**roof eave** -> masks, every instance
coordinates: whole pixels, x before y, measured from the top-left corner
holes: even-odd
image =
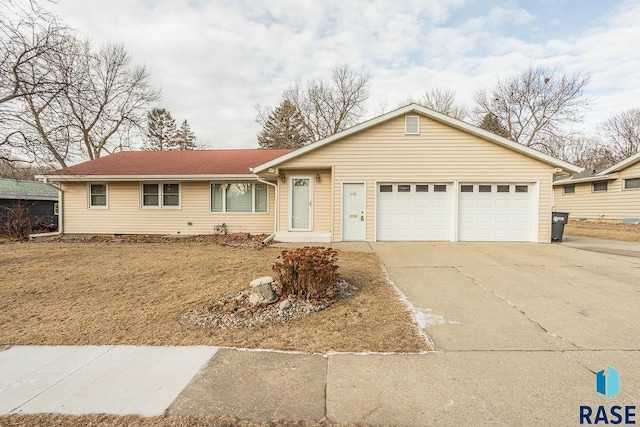
[[[28,195],[0,195],[0,199],[7,200],[22,200],[45,201],[58,201],[58,196],[50,196]]]
[[[575,179],[567,178],[560,180],[554,182],[553,185],[564,185],[578,183],[593,182],[602,181],[606,181],[615,179],[614,177],[608,176],[600,176],[594,175],[596,176]]]
[[[523,154],[564,170],[576,173],[581,172],[585,169],[545,154],[505,138],[499,136],[462,121],[431,110],[416,104],[411,104],[364,122],[360,124],[291,152],[270,161],[257,166],[252,169],[255,174],[311,151],[386,121],[412,112],[416,112],[434,120],[441,122],[482,138],[514,150]]]
[[[175,181],[197,181],[220,180],[256,180],[256,175],[249,173],[247,174],[210,174],[188,175],[46,175],[42,177],[48,180],[61,182],[62,181],[74,181],[78,182],[87,181],[154,181],[158,180]]]
[[[640,161],[640,152],[634,155],[629,157],[614,165],[609,168],[604,170],[596,175],[606,175],[610,173],[618,171],[634,164],[638,161]]]

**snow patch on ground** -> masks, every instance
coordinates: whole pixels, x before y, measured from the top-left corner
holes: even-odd
[[[416,308],[416,316],[418,324],[422,328],[426,328],[430,326],[435,326],[445,324],[460,324],[460,321],[450,320],[445,320],[442,315],[433,314],[431,309],[424,309]]]
[[[412,314],[413,319],[414,323],[418,328],[418,332],[421,337],[429,346],[435,350],[437,349],[434,342],[431,338],[425,331],[426,324],[424,322],[425,317],[423,313],[418,309],[408,300],[404,294],[395,284],[391,279],[386,267],[382,264],[382,268],[388,282],[398,295],[400,300],[407,308]]]

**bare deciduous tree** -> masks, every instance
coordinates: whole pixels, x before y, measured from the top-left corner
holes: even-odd
[[[19,103],[26,97],[31,96],[48,95],[58,92],[67,82],[50,69],[48,57],[64,51],[64,35],[67,29],[41,7],[37,1],[8,0],[0,3],[0,125],[2,133],[0,137],[0,157],[13,161],[16,154],[11,145],[14,137],[22,138],[20,129],[14,129],[7,125],[16,111],[24,107]]]
[[[468,114],[467,108],[464,107],[456,103],[454,90],[446,88],[434,88],[426,91],[418,103],[423,106],[430,109],[460,120],[464,120]]]
[[[369,97],[369,82],[371,78],[371,74],[365,70],[355,71],[344,65],[333,69],[330,81],[322,80],[312,80],[304,84],[297,82],[286,89],[283,95],[283,100],[288,100],[299,110],[304,120],[306,131],[316,141],[334,134],[358,123],[367,110],[365,104]],[[259,114],[255,120],[264,127],[273,109],[259,106],[255,106]]]
[[[495,87],[489,91],[483,90],[476,92],[474,112],[479,123],[486,114],[491,114],[499,118],[514,140],[524,145],[549,152],[548,141],[562,141],[565,134],[564,125],[579,122],[583,119],[583,111],[589,102],[583,97],[583,91],[590,77],[579,74],[562,73],[555,69],[539,67],[529,67],[518,75],[504,80],[499,79]]]
[[[605,143],[610,152],[611,159],[611,163],[616,163],[640,152],[640,108],[634,108],[615,114],[603,122],[600,126],[600,132]]]
[[[82,61],[79,65],[81,72],[79,80],[72,82],[65,91],[65,98],[70,112],[71,138],[80,142],[84,154],[90,159],[98,158],[104,153],[111,153],[128,147],[129,133],[132,129],[141,130],[149,103],[159,99],[160,93],[150,85],[148,70],[143,66],[134,66],[129,55],[122,45],[107,45],[94,54],[90,50],[88,43],[84,43],[82,52],[77,57]]]
[[[612,165],[610,150],[597,138],[580,135],[573,135],[558,140],[545,142],[545,146],[548,147],[548,154],[560,159],[584,168],[587,170],[599,170]]]

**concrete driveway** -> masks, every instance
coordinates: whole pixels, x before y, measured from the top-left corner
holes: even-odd
[[[376,243],[370,245],[384,262],[391,279],[418,311],[426,331],[440,351],[422,356],[374,356],[362,358],[357,363],[346,356],[330,358],[327,394],[328,418],[344,422],[365,423],[375,418],[376,424],[405,425],[579,425],[580,406],[589,405],[595,412],[600,404],[609,410],[613,405],[640,405],[640,245],[624,247],[626,256],[612,253],[601,245],[595,250],[558,244],[480,243]],[[611,365],[620,372],[620,393],[609,400],[595,391],[595,373]],[[349,399],[346,406],[340,398]]]
[[[640,257],[618,255],[553,244],[496,243],[376,243],[371,245],[381,258],[394,282],[421,313],[428,332],[438,348],[446,351],[495,350],[614,350],[623,351],[640,349]]]

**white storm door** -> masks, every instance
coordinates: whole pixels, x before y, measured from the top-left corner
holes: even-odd
[[[342,208],[343,216],[342,224],[343,228],[343,240],[354,241],[365,241],[365,224],[364,188],[364,184],[359,183],[357,184],[343,184],[343,204]]]
[[[290,182],[290,229],[300,231],[312,231],[312,177],[291,177]]]

